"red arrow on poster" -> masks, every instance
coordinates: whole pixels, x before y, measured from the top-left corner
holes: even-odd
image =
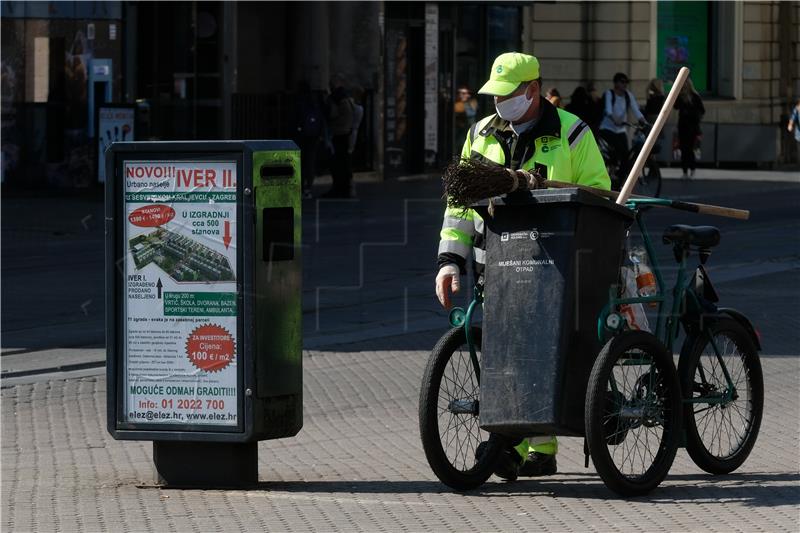
[[[223,242],[226,249],[228,248],[230,243],[232,239],[230,232],[230,221],[225,221],[224,224],[224,231]]]

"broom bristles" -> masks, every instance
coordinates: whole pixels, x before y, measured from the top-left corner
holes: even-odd
[[[452,162],[446,167],[442,177],[448,206],[467,208],[479,201],[509,193],[517,187],[522,188],[528,188],[527,180],[518,180],[503,166],[486,164],[472,159],[460,159]]]

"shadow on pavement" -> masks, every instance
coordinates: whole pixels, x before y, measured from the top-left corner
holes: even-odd
[[[445,318],[442,322],[442,327],[421,331],[407,333],[348,343],[324,345],[317,348],[304,348],[305,352],[310,352],[312,357],[321,352],[346,352],[383,351],[431,351],[438,341],[449,329]]]
[[[713,476],[701,473],[668,476],[669,485],[663,485],[646,496],[628,499],[634,502],[646,502],[656,504],[681,504],[694,503],[706,505],[711,501],[738,501],[751,506],[765,507],[800,504],[800,473],[760,472]],[[621,498],[604,486],[596,474],[566,473],[550,478],[524,480],[511,483],[499,482],[488,482],[478,489],[462,493],[466,497],[500,497],[548,495],[555,497],[608,500]],[[261,482],[256,486],[257,490],[299,493],[369,495],[432,494],[456,494],[451,489],[436,481],[325,481]],[[773,483],[786,483],[791,485],[774,486]]]

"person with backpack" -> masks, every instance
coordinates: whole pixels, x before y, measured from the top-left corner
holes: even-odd
[[[600,135],[611,147],[613,155],[620,164],[620,171],[622,178],[626,177],[630,168],[628,157],[630,148],[625,124],[628,120],[628,114],[631,113],[638,122],[644,124],[646,120],[639,107],[635,97],[628,88],[629,80],[625,73],[617,72],[613,78],[614,87],[605,92],[603,98],[603,116],[600,126]]]
[[[331,92],[328,104],[328,120],[333,148],[333,155],[331,163],[331,173],[333,181],[333,187],[322,196],[325,198],[351,198],[352,168],[352,159],[350,149],[350,140],[353,129],[355,110],[355,104],[344,86],[344,77],[337,74],[332,77],[330,84]]]
[[[304,200],[312,198],[311,192],[316,173],[316,163],[318,148],[324,132],[325,119],[321,103],[311,90],[310,85],[307,80],[301,80],[298,84],[296,106],[296,118],[295,139],[301,151],[301,177]]]

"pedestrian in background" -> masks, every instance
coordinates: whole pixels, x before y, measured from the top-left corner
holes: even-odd
[[[683,180],[694,176],[696,168],[696,156],[695,151],[699,146],[701,136],[700,121],[705,112],[702,99],[695,89],[691,78],[687,78],[675,103],[675,107],[678,111],[678,137],[681,156],[681,163],[683,171]]]
[[[647,94],[647,98],[644,113],[646,119],[650,124],[654,123],[660,112],[666,99],[663,88],[663,80],[655,78],[651,80],[648,84],[646,92]]]
[[[657,118],[664,104],[666,99],[663,88],[663,83],[661,79],[656,78],[651,80],[648,84],[646,92],[647,98],[645,106],[644,115],[648,123],[653,124]],[[663,129],[659,134],[656,142],[652,150],[654,157],[658,159],[658,155],[661,151],[664,134]]]
[[[333,181],[332,188],[322,196],[325,198],[351,198],[352,168],[351,155],[349,149],[350,139],[353,127],[355,104],[345,88],[345,81],[342,75],[337,74],[332,77],[330,84],[331,92],[328,103],[328,122],[332,139],[333,153],[331,164],[331,173]]]
[[[456,99],[453,106],[456,135],[456,142],[463,145],[466,135],[470,127],[475,123],[478,105],[477,99],[473,97],[472,92],[469,87],[465,85],[460,85],[457,90]]]
[[[365,90],[360,86],[354,87],[352,92],[353,108],[353,123],[351,128],[351,132],[349,140],[348,150],[351,155],[354,153],[358,139],[360,129],[360,125],[363,119],[364,113],[364,98]]]
[[[800,163],[800,99],[798,99],[795,106],[792,108],[787,126],[787,131],[794,134],[794,138],[796,142],[796,148],[797,162]]]
[[[565,110],[577,116],[591,126],[592,112],[592,102],[589,94],[586,88],[582,86],[578,86],[574,90],[570,97],[570,103],[565,106]]]
[[[555,87],[551,87],[551,88],[547,90],[546,95],[547,100],[557,108],[563,108],[563,107],[559,91]]]
[[[319,145],[324,133],[325,121],[322,103],[312,92],[309,83],[305,80],[301,80],[297,86],[295,139],[301,151],[301,177],[304,200],[312,198],[312,188],[316,173],[316,162]]]
[[[589,95],[590,103],[590,115],[589,120],[586,121],[595,136],[599,136],[599,127],[602,120],[604,110],[603,109],[603,101],[601,96],[594,83],[589,83],[587,86],[587,91]]]

